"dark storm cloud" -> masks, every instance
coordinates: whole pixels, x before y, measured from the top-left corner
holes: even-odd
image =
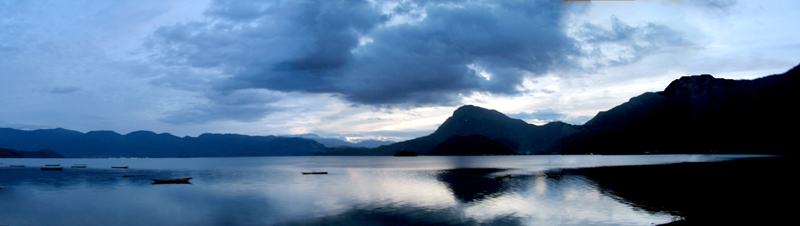
[[[224,95],[242,89],[265,89],[284,92],[332,93],[352,103],[379,106],[459,105],[462,97],[478,92],[500,95],[518,95],[525,76],[534,76],[564,68],[581,70],[577,59],[588,57],[609,57],[597,49],[587,52],[581,45],[607,43],[633,48],[631,57],[611,57],[608,66],[633,62],[663,46],[683,44],[673,30],[656,24],[633,27],[616,20],[611,30],[590,24],[583,26],[578,38],[567,35],[563,19],[574,12],[582,10],[585,4],[568,4],[558,1],[405,1],[394,4],[372,3],[368,1],[214,1],[205,13],[206,20],[162,27],[155,32],[147,45],[153,52],[152,58],[165,65],[218,71],[229,78],[214,84],[212,95]]]
[[[524,72],[543,73],[554,67],[568,65],[567,57],[577,53],[577,49],[562,29],[560,22],[565,6],[560,4],[530,2],[526,4],[510,4],[486,5],[482,3],[466,3],[457,8],[446,6],[426,6],[427,17],[421,22],[374,29],[370,36],[375,41],[357,49],[355,59],[347,75],[337,81],[336,92],[347,94],[346,99],[356,103],[373,104],[399,104],[403,103],[452,105],[458,103],[458,95],[474,92],[487,92],[497,94],[519,94],[518,86],[522,83]],[[481,76],[471,66],[484,70],[492,75],[489,80]]]
[[[561,27],[561,20],[568,6],[559,2],[520,1],[516,2],[406,2],[386,11],[368,1],[298,1],[284,2],[214,1],[205,14],[211,20],[164,27],[157,30],[148,45],[156,53],[152,56],[163,64],[222,70],[232,78],[215,86],[222,93],[244,88],[261,88],[285,92],[298,91],[307,92],[336,93],[353,103],[374,105],[401,104],[423,105],[432,104],[457,105],[459,95],[475,92],[486,92],[498,94],[517,94],[525,73],[543,73],[554,67],[569,64],[567,57],[579,53]],[[478,75],[474,68],[478,68],[492,74],[490,80]],[[389,23],[392,18],[406,18],[413,21],[401,21],[396,24]]]

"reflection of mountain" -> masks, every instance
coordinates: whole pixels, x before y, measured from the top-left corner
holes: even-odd
[[[496,176],[492,176],[492,174],[502,171],[502,169],[453,169],[441,172],[437,177],[438,180],[444,182],[453,193],[454,196],[459,200],[466,203],[483,200],[488,198],[500,196],[506,192],[511,188],[509,177]]]
[[[794,205],[800,197],[795,190],[794,182],[797,160],[792,158],[774,157],[736,160],[728,162],[682,163],[681,164],[590,168],[565,170],[564,175],[581,175],[597,184],[602,192],[640,209],[652,212],[663,212],[683,217],[686,221],[674,223],[678,225],[778,225],[794,220]]]
[[[250,136],[234,134],[203,134],[197,137],[179,137],[166,133],[158,134],[148,131],[138,131],[123,135],[110,131],[93,131],[85,133],[63,129],[51,129],[27,131],[5,128],[0,128],[0,147],[22,150],[30,150],[51,149],[68,157],[218,157],[241,156],[273,156],[310,155],[314,152],[325,151],[324,146],[312,140],[300,138],[269,136]]]

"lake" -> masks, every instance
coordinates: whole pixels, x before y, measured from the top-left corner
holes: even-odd
[[[725,161],[739,158],[758,157],[750,155],[695,155],[555,156],[469,156],[372,157],[328,156],[213,158],[96,159],[0,159],[0,225],[317,225],[609,225],[649,225],[674,221],[677,217],[666,212],[648,211],[621,200],[592,181],[580,176],[564,176],[554,173],[563,168]],[[193,177],[190,184],[152,184],[152,178],[176,178]],[[64,171],[39,170],[47,164],[60,164]],[[323,171],[329,174],[304,175],[300,172]],[[69,168],[76,164],[85,164],[87,168]],[[112,166],[128,166],[128,169],[112,169]],[[123,177],[123,175],[145,175],[141,177]]]

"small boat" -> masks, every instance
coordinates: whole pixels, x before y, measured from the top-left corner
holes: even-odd
[[[24,167],[24,165],[10,165],[10,167]]]
[[[111,168],[123,169],[127,169],[129,167],[127,166],[112,166]]]
[[[190,183],[188,182],[191,178],[192,180],[192,177],[188,177],[186,178],[181,178],[163,179],[152,179],[154,182],[154,184],[158,184],[175,183]]]
[[[60,166],[60,164],[47,164],[44,166]]]
[[[63,169],[63,167],[42,167],[41,170],[55,170],[62,171]]]
[[[302,172],[302,174],[329,174],[326,172]]]
[[[142,177],[145,175],[123,175],[123,177]]]
[[[84,164],[80,164],[82,165],[74,165],[70,167],[72,168],[86,168],[86,165]]]

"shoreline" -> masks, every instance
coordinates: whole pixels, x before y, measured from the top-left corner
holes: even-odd
[[[794,209],[787,207],[793,205],[799,196],[794,188],[793,180],[795,176],[797,159],[792,156],[779,156],[738,159],[719,162],[696,162],[650,165],[595,167],[590,168],[562,169],[561,174],[567,176],[582,176],[595,185],[604,193],[638,209],[654,213],[661,212],[680,217],[678,220],[664,225],[706,225],[751,224],[766,225],[790,222],[794,215]]]

